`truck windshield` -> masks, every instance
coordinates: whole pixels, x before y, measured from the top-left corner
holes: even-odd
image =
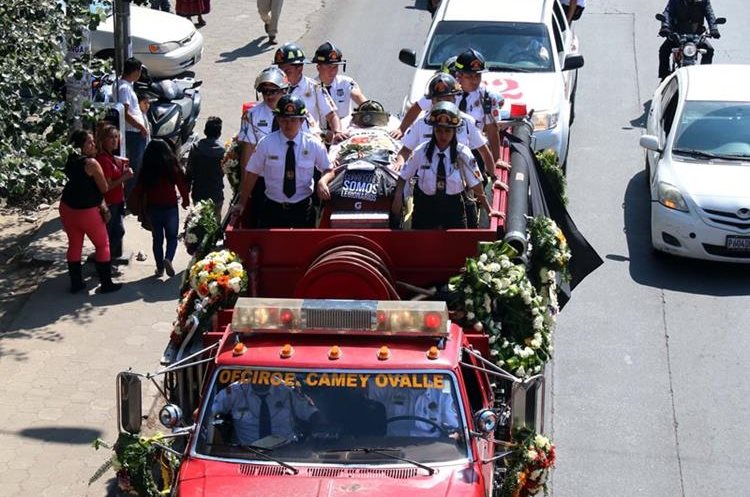
[[[466,458],[466,426],[457,399],[456,387],[452,375],[433,371],[384,372],[380,371],[278,371],[243,368],[222,368],[216,373],[200,423],[195,453],[216,458],[267,461],[258,455],[258,450],[286,463],[377,464],[393,464],[398,457],[420,463],[450,461]]]
[[[543,23],[477,22],[455,21],[442,21],[437,26],[426,52],[423,68],[437,70],[445,60],[462,52],[468,47],[476,48],[485,58],[487,70],[503,72],[554,72],[553,53],[547,28]]]

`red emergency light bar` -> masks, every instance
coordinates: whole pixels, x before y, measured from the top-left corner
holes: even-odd
[[[235,305],[231,327],[232,331],[244,333],[291,333],[401,335],[444,336],[448,334],[449,324],[446,302],[437,302],[334,300],[256,298],[240,298]]]

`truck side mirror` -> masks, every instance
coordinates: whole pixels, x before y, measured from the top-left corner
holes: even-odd
[[[399,53],[399,60],[403,63],[412,67],[416,67],[416,54],[414,50],[410,49],[401,49]]]
[[[117,377],[118,417],[118,424],[121,430],[132,434],[140,432],[142,421],[142,394],[141,381],[139,376],[133,373],[127,372],[120,372]]]
[[[497,414],[491,409],[482,409],[475,414],[474,418],[476,426],[480,433],[484,435],[488,435],[494,431],[497,425]]]
[[[666,19],[662,13],[658,13],[655,15],[655,19],[659,21],[664,22]]]
[[[584,63],[584,59],[582,55],[578,54],[570,54],[565,57],[562,71],[574,70],[583,67]]]

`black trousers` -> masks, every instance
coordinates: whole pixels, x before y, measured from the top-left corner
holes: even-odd
[[[297,203],[278,203],[266,198],[260,218],[260,228],[315,228],[314,210],[312,204],[311,197]]]
[[[462,194],[452,195],[443,194],[429,195],[422,192],[416,184],[414,190],[414,209],[412,221],[412,229],[454,229],[467,228],[467,217]]]
[[[665,78],[670,74],[670,57],[673,48],[679,47],[679,43],[676,42],[667,38],[660,47],[659,52],[659,62],[658,77],[663,80]],[[706,41],[698,45],[698,48],[706,49],[706,53],[701,56],[701,64],[711,64],[714,53],[714,49],[710,43]]]

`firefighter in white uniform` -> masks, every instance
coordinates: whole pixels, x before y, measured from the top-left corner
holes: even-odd
[[[336,105],[339,118],[343,120],[351,115],[353,107],[352,102],[359,106],[367,100],[356,81],[347,75],[338,74],[340,65],[346,70],[346,62],[340,49],[334,45],[329,40],[317,48],[312,60],[317,66],[318,80],[326,89]]]

